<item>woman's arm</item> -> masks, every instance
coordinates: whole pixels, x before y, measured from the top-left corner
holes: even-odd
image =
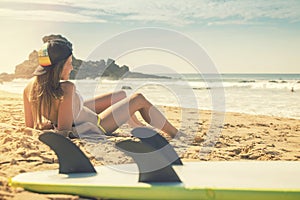
[[[72,106],[73,102],[73,97],[75,90],[75,85],[71,82],[68,81],[60,84],[62,88],[64,93],[63,98],[60,102],[58,109],[57,129],[60,131],[63,130],[67,130],[71,131],[72,130],[73,116]]]
[[[23,99],[25,120],[25,125],[28,127],[33,128],[34,126],[34,122],[32,114],[31,105],[28,98],[28,88],[25,88],[23,92]]]

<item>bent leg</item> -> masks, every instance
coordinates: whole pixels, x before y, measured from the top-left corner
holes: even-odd
[[[141,115],[146,122],[154,127],[159,129],[163,131],[172,137],[176,135],[178,131],[163,115],[160,111],[149,102],[142,94],[136,94],[131,97],[124,99],[113,105],[100,114],[101,119],[101,126],[108,132],[113,132],[123,124],[129,120],[134,114],[137,111],[139,111]]]
[[[84,106],[88,107],[90,109],[98,114],[102,112],[112,105],[126,98],[127,96],[125,92],[123,91],[118,91],[116,92],[100,95],[92,99],[88,100],[84,102]],[[126,122],[132,127],[140,127],[145,125],[139,121],[135,115],[132,115],[130,119]]]
[[[109,93],[97,96],[95,98],[88,100],[84,102],[84,106],[88,107],[90,109],[98,114],[102,112],[109,107],[114,104],[125,98],[126,98],[126,93],[123,91],[119,91],[117,92]]]
[[[127,124],[132,128],[140,127],[144,127],[146,125],[144,124],[137,118],[135,114],[133,114],[129,120],[128,119]]]

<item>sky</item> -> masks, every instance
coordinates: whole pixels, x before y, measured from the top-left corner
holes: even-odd
[[[0,0],[0,24],[1,28],[0,35],[0,72],[14,73],[15,66],[26,60],[31,52],[40,48],[42,44],[42,37],[51,34],[60,34],[69,39],[73,44],[75,57],[84,60],[90,59],[90,55],[109,41],[115,41],[116,37],[134,30],[141,30],[147,28],[154,28],[164,30],[184,36],[202,48],[220,73],[300,73],[300,1],[286,0],[287,1],[269,0],[260,1],[254,0],[177,0],[124,0],[120,1],[98,0]],[[146,49],[140,48],[126,52],[116,58],[107,51],[105,55],[100,54],[98,59],[114,58],[119,65],[128,65],[134,71],[138,71],[139,66],[147,66],[152,62],[159,66],[169,66],[183,73],[189,73],[193,71],[192,67],[185,67],[190,64],[188,59],[184,59],[178,52],[155,49]],[[116,51],[123,45],[137,41],[138,37],[130,36],[124,40],[115,42],[113,47]],[[158,36],[161,41],[169,41],[180,48],[187,48],[179,41],[173,41],[168,35],[162,34]],[[191,54],[197,53],[191,49]]]

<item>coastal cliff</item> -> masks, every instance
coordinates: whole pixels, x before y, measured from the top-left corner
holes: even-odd
[[[133,72],[129,72],[129,67],[125,65],[121,66],[117,65],[113,59],[108,58],[107,61],[102,60],[96,61],[84,61],[77,59],[73,56],[73,65],[74,69],[70,75],[70,79],[84,79],[89,78],[93,79],[99,77],[105,77],[110,79],[133,78],[168,78],[166,77],[158,76]],[[15,70],[15,74],[11,75],[10,74],[10,78],[30,78],[33,76],[32,74],[37,66],[38,66],[37,51],[34,50],[29,56],[29,59],[24,61],[20,64],[16,66]]]
[[[100,77],[104,77],[110,79],[133,78],[169,78],[160,76],[145,74],[134,72],[130,72],[129,67],[125,65],[120,67],[113,59],[108,58],[107,61],[101,59],[97,61],[84,61],[80,59],[75,58],[73,54],[73,62],[72,62],[74,69],[70,75],[70,79],[83,79],[90,78],[92,79]],[[0,82],[6,81],[10,81],[16,78],[23,78],[27,79],[32,77],[34,71],[38,65],[38,53],[35,49],[29,54],[28,59],[19,64],[15,68],[15,74],[10,74],[4,73],[0,74]],[[49,35],[42,38],[43,42],[47,42],[47,41],[55,38],[59,38],[64,40],[68,40],[60,35]]]

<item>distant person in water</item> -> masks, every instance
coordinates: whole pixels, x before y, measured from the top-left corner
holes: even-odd
[[[163,131],[173,138],[177,134],[178,130],[167,120],[159,110],[155,107],[141,94],[135,94],[126,98],[126,93],[122,91],[115,92],[102,95],[88,101],[84,101],[76,89],[75,84],[69,81],[69,77],[70,73],[73,69],[72,62],[72,44],[65,39],[51,39],[46,41],[38,53],[39,66],[36,69],[33,77],[24,90],[23,97],[24,104],[25,122],[27,127],[42,129],[46,129],[53,128],[66,136],[71,133],[78,137],[78,134],[90,132],[102,134],[108,134],[113,132],[123,124],[127,122],[133,126],[144,126],[136,117],[134,113],[139,112],[144,120],[150,125]]]
[[[291,92],[295,92],[294,87],[292,87],[291,90]]]

